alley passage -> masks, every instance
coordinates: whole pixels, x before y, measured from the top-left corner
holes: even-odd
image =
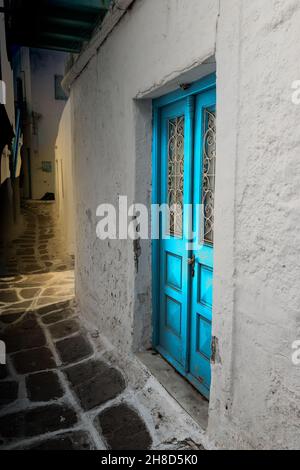
[[[151,449],[152,438],[141,416],[126,403],[126,385],[122,373],[101,360],[101,355],[92,337],[83,326],[74,301],[74,277],[72,257],[67,255],[55,213],[55,203],[28,203],[23,208],[23,229],[16,239],[1,244],[0,311],[0,338],[7,346],[7,365],[0,365],[0,449],[72,450],[93,449]]]

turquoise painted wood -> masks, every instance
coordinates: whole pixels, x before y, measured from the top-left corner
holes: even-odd
[[[169,354],[173,360],[181,367],[185,368],[187,352],[186,347],[186,340],[189,324],[188,320],[189,302],[189,280],[188,253],[185,248],[188,241],[183,232],[181,236],[172,236],[167,239],[168,235],[167,217],[161,220],[160,263],[160,311],[159,334],[159,345],[163,352]],[[177,119],[182,119],[184,131],[184,180],[183,203],[191,204],[190,178],[192,155],[192,145],[191,137],[193,120],[189,114],[193,112],[193,107],[189,107],[186,100],[182,100],[161,109],[161,152],[160,167],[161,173],[160,204],[168,204],[168,175],[169,123]],[[190,223],[184,212],[182,228]]]
[[[194,251],[195,261],[195,274],[192,280],[191,299],[192,297],[190,317],[191,324],[190,347],[189,377],[193,383],[195,383],[204,396],[209,397],[211,378],[211,367],[210,363],[211,357],[212,323],[213,289],[213,245],[199,240],[199,248]],[[195,127],[194,150],[194,161],[193,202],[194,206],[193,223],[193,230],[200,237],[203,230],[203,218],[196,208],[202,203],[203,165],[203,153],[204,144],[203,139],[206,129],[206,123],[204,117],[205,110],[215,112],[216,96],[215,89],[198,95],[196,99]]]
[[[201,233],[201,217],[196,209],[190,211],[187,207],[202,203],[202,187],[204,116],[204,109],[214,110],[216,101],[215,76],[212,75],[193,85],[189,91],[178,91],[154,101],[153,134],[153,204],[168,204],[170,200],[170,155],[172,144],[172,129],[178,125],[183,127],[183,168],[182,201],[184,205],[183,213],[176,230],[169,232],[165,213],[160,215],[159,240],[153,240],[153,279],[154,347],[208,399],[211,379],[210,367],[211,347],[213,258],[213,245],[200,243],[200,247],[190,247],[190,233],[192,229],[197,235]],[[188,261],[194,257],[195,261],[194,270]],[[175,145],[180,145],[181,134]]]

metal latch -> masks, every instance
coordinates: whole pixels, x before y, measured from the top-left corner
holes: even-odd
[[[195,275],[195,265],[196,259],[194,253],[193,256],[190,258],[188,258],[188,265],[191,266],[192,270],[193,271],[191,273],[193,278]]]

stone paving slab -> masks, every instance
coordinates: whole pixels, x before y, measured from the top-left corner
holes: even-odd
[[[65,309],[70,308],[71,304],[70,300],[65,302],[55,302],[54,304],[45,306],[38,309],[37,308],[37,313],[40,315],[46,315],[55,311],[62,311]]]
[[[0,437],[7,443],[11,443],[19,439],[29,438],[60,430],[71,428],[77,423],[77,417],[75,411],[68,407],[60,405],[47,405],[49,406],[39,407],[34,409],[15,413],[0,417]]]
[[[10,381],[6,381],[4,382],[0,382],[0,409],[1,409],[5,406],[16,401],[18,397],[19,384],[16,382]]]
[[[123,392],[126,385],[123,377],[120,372],[100,361],[88,361],[65,370],[68,379],[84,410],[90,410],[99,406],[115,398]]]
[[[2,338],[6,345],[7,353],[12,353],[23,350],[38,348],[46,345],[46,339],[43,331],[41,327],[40,327],[34,314],[30,314],[25,316],[21,322],[14,326],[7,328]]]
[[[10,284],[5,284],[0,282],[0,291],[3,290],[8,290],[10,288]]]
[[[49,348],[44,347],[44,348],[35,349],[23,352],[17,353],[14,355],[12,357],[13,364],[18,374],[28,374],[34,372],[44,371],[56,368],[56,363],[51,352]]]
[[[51,325],[62,321],[74,315],[73,310],[67,309],[64,310],[56,311],[52,313],[50,313],[42,317],[42,322],[46,325]]]
[[[19,299],[15,291],[13,290],[2,290],[4,291],[0,291],[0,302],[9,303],[13,303],[18,301]]]
[[[67,320],[51,326],[49,328],[50,333],[54,340],[58,340],[64,338],[65,338],[79,332],[80,330],[80,326],[77,320]]]
[[[26,376],[26,385],[28,397],[30,401],[35,402],[45,402],[55,400],[60,398],[64,395],[64,391],[61,385],[58,377],[55,372],[43,372],[32,375]]]
[[[18,312],[20,313],[15,313],[12,311],[11,313],[7,312],[6,313],[5,315],[1,315],[0,318],[0,323],[6,324],[10,324],[14,323],[20,319],[25,313],[24,311]]]
[[[96,426],[100,427],[102,433],[110,449],[117,450],[146,450],[151,448],[152,440],[144,422],[134,409],[132,409],[124,403],[120,405],[106,410],[96,418]]]
[[[25,299],[32,299],[36,296],[41,292],[41,290],[37,288],[25,288],[27,289],[22,289],[20,293],[21,297],[23,297]]]
[[[28,301],[20,301],[16,303],[6,304],[6,306],[3,310],[2,308],[3,313],[8,313],[9,311],[13,312],[17,312],[21,310],[25,310],[30,308],[32,304],[32,301],[30,300]]]
[[[78,362],[90,356],[94,352],[91,345],[85,336],[81,334],[70,338],[65,339],[56,343],[56,348],[63,363],[65,365]]]

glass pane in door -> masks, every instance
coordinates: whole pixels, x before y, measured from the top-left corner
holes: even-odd
[[[205,108],[204,113],[204,125],[203,148],[203,162],[202,185],[202,201],[204,214],[203,218],[204,236],[204,242],[208,244],[213,244],[214,238],[214,214],[215,192],[215,181],[216,159],[216,112]]]
[[[170,210],[170,225],[169,234],[175,237],[182,238],[183,232],[183,200],[184,178],[184,116],[182,116],[169,120],[168,139],[168,203]]]

